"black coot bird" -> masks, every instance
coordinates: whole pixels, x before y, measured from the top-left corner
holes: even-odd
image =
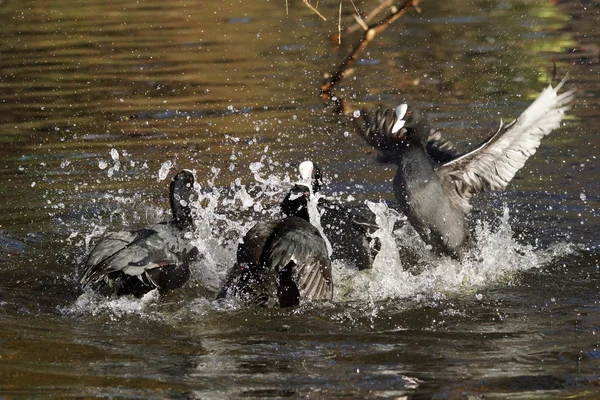
[[[90,286],[105,295],[123,295],[130,294],[139,297],[154,289],[164,292],[181,287],[190,279],[190,263],[198,258],[199,251],[192,243],[194,226],[190,204],[196,195],[193,174],[186,169],[174,176],[170,184],[170,204],[173,216],[170,221],[157,224],[149,228],[133,231],[113,232],[102,238],[96,245],[89,256],[81,282],[82,286]]]
[[[351,261],[359,270],[371,268],[374,259],[382,246],[379,238],[371,236],[378,228],[374,218],[370,219],[351,211],[341,203],[328,200],[323,197],[318,197],[317,207],[320,217],[320,224],[327,239],[331,243],[332,252],[331,259]],[[285,204],[293,204],[288,200],[299,191],[298,186],[310,185],[314,193],[318,193],[322,186],[322,176],[319,167],[310,161],[305,161],[299,164],[299,170],[303,183],[295,185],[283,201],[282,212],[287,215],[292,215],[296,210],[287,210]],[[306,219],[308,219],[308,210],[303,210]]]
[[[554,88],[550,86],[543,90],[536,100],[515,120],[507,125],[501,125],[498,131],[473,150],[462,155],[452,155],[452,151],[436,153],[427,142],[430,131],[429,120],[424,112],[403,104],[392,110],[370,114],[364,111],[356,119],[358,133],[371,145],[383,153],[382,160],[397,164],[397,172],[393,182],[395,195],[400,207],[423,240],[439,253],[460,258],[472,244],[466,218],[471,208],[470,201],[471,197],[483,191],[504,189],[530,156],[534,154],[543,137],[559,126],[574,95],[574,90],[557,95],[564,81]]]
[[[248,303],[271,307],[276,306],[283,307],[296,306],[307,300],[331,300],[333,293],[333,284],[331,266],[327,245],[319,230],[309,222],[310,187],[297,184],[283,202],[281,208],[288,217],[278,220],[258,223],[246,233],[237,250],[237,262],[229,272],[216,298],[236,297]]]

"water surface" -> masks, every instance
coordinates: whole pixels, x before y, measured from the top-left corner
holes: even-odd
[[[548,137],[504,193],[480,195],[475,204],[477,258],[460,263],[432,255],[407,225],[391,233],[391,221],[397,218],[390,186],[394,168],[376,163],[375,155],[353,132],[351,123],[319,99],[319,83],[340,64],[358,36],[347,36],[339,47],[328,38],[337,31],[338,3],[322,4],[323,22],[299,2],[291,2],[288,16],[284,3],[269,2],[45,1],[0,2],[0,141],[0,247],[0,397],[236,398],[335,397],[358,398],[595,398],[598,394],[600,364],[599,253],[598,127],[600,123],[600,81],[597,49],[599,2],[479,1],[421,2],[422,13],[410,12],[374,41],[336,92],[357,108],[408,101],[429,111],[434,124],[461,147],[477,142],[504,120],[515,118],[550,81],[554,70],[571,76],[566,86],[578,88],[577,99],[561,128]],[[334,262],[335,301],[283,310],[245,308],[231,302],[213,303],[216,288],[234,258],[237,241],[256,219],[276,217],[278,203],[295,177],[295,164],[307,157],[321,165],[328,179],[325,194],[347,200],[358,210],[378,212],[385,248],[374,270],[363,272],[341,262]],[[182,168],[194,169],[203,195],[198,207],[200,241],[206,258],[195,266],[191,284],[170,295],[107,299],[82,292],[77,281],[94,240],[105,231],[137,228],[168,217],[167,177]],[[343,3],[345,26],[352,23],[350,4]]]

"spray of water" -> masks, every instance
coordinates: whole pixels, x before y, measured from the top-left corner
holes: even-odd
[[[409,299],[415,301],[433,299],[453,294],[469,293],[490,285],[506,284],[512,281],[519,272],[541,267],[556,257],[565,255],[574,250],[565,245],[544,250],[518,243],[515,239],[508,220],[509,212],[505,209],[498,227],[493,230],[486,221],[478,224],[474,233],[477,245],[463,261],[433,255],[408,223],[394,231],[395,223],[407,219],[383,202],[367,202],[368,208],[374,213],[379,230],[375,234],[381,241],[381,249],[371,269],[361,271],[338,260],[333,261],[334,304],[363,304],[365,310],[375,316],[381,302]],[[200,198],[194,204],[196,227],[194,242],[203,257],[193,265],[190,286],[203,286],[210,292],[216,292],[227,271],[235,261],[237,246],[241,238],[256,221],[280,217],[279,204],[292,185],[290,176],[271,173],[261,173],[266,165],[261,161],[249,165],[255,182],[246,186],[238,179],[227,188],[217,187],[214,182],[220,171],[213,168],[212,175],[204,182],[196,183]],[[106,312],[116,316],[144,312],[148,305],[156,301],[157,293],[153,292],[142,299],[104,299],[85,292],[67,312],[92,314]],[[90,253],[93,239],[114,228],[111,219],[91,222],[88,231],[72,237],[70,241]],[[187,310],[194,314],[196,307],[204,313],[211,309],[235,309],[241,305],[225,302],[213,303],[211,298],[200,298],[188,302]],[[316,207],[316,195],[312,193],[310,212],[311,220],[318,228],[320,216]],[[121,204],[131,206],[124,195]],[[131,215],[122,211],[119,215]],[[124,220],[123,225],[133,222]],[[82,257],[77,268],[84,262]]]
[[[435,255],[422,242],[415,231],[407,224],[397,231],[392,232],[394,222],[402,217],[394,210],[388,209],[384,202],[367,204],[376,215],[380,229],[376,234],[382,242],[382,248],[375,261],[372,269],[365,271],[355,271],[338,264],[336,270],[336,297],[338,301],[380,301],[390,299],[427,299],[443,297],[449,294],[469,293],[491,285],[506,284],[514,280],[520,272],[541,267],[553,258],[559,255],[563,256],[574,250],[569,247],[554,248],[545,250],[537,249],[530,245],[518,243],[515,239],[509,223],[509,212],[506,206],[498,228],[492,229],[486,221],[478,224],[475,230],[476,245],[470,254],[461,261]],[[411,263],[402,262],[403,257],[409,259]]]
[[[126,315],[136,314],[139,315],[147,315],[147,310],[149,305],[156,303],[159,297],[158,291],[155,290],[148,293],[139,299],[131,297],[121,297],[108,299],[95,293],[87,292],[82,294],[71,306],[61,309],[62,313],[68,315],[84,315],[88,314],[92,315],[105,314],[109,315],[112,319],[119,319]]]

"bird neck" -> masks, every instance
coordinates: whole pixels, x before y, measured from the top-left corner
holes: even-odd
[[[429,132],[428,124],[424,124],[416,127],[413,129],[408,130],[406,142],[412,146],[419,147],[425,149],[427,144],[427,140]]]
[[[283,201],[281,205],[281,211],[287,216],[294,216],[310,221],[308,206],[308,198],[310,195],[310,189],[305,185],[296,185],[288,194]]]
[[[299,200],[301,201],[290,201],[282,203],[282,212],[287,216],[295,216],[306,220],[310,222],[308,206],[305,201]]]
[[[425,182],[435,177],[435,171],[428,156],[425,148],[418,142],[412,144],[409,142],[403,150],[402,155],[397,162],[398,168],[398,174],[401,174],[406,182]]]

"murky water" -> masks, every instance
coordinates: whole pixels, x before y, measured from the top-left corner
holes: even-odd
[[[338,1],[319,5],[329,21],[321,21],[299,1],[291,2],[288,16],[283,2],[69,1],[0,2],[0,149],[2,161],[0,193],[0,397],[232,398],[236,397],[457,398],[595,398],[600,392],[600,276],[598,127],[600,123],[600,69],[597,51],[600,2],[480,1],[421,2],[422,14],[411,12],[374,41],[337,92],[356,108],[406,100],[430,111],[434,124],[460,145],[478,142],[500,122],[517,116],[546,84],[554,68],[571,76],[567,86],[578,88],[577,100],[562,128],[550,135],[504,193],[482,195],[476,203],[478,256],[462,263],[431,255],[407,225],[392,232],[394,200],[391,191],[392,168],[378,164],[371,150],[353,133],[351,124],[318,99],[323,74],[333,72],[357,38],[350,35],[339,48],[328,39],[337,29]],[[326,194],[351,201],[352,206],[378,215],[384,249],[373,270],[360,272],[340,262],[334,262],[335,301],[283,310],[244,308],[232,302],[213,302],[215,291],[234,258],[237,239],[258,219],[277,215],[277,204],[295,177],[295,164],[308,157],[320,165],[327,176]],[[198,206],[200,245],[206,257],[195,266],[192,281],[183,289],[167,295],[148,294],[144,299],[105,299],[81,291],[77,280],[94,239],[105,231],[142,227],[168,216],[167,176],[182,168],[194,169],[203,194]],[[344,24],[351,24],[351,5],[343,2]],[[355,2],[364,11],[375,2]]]

